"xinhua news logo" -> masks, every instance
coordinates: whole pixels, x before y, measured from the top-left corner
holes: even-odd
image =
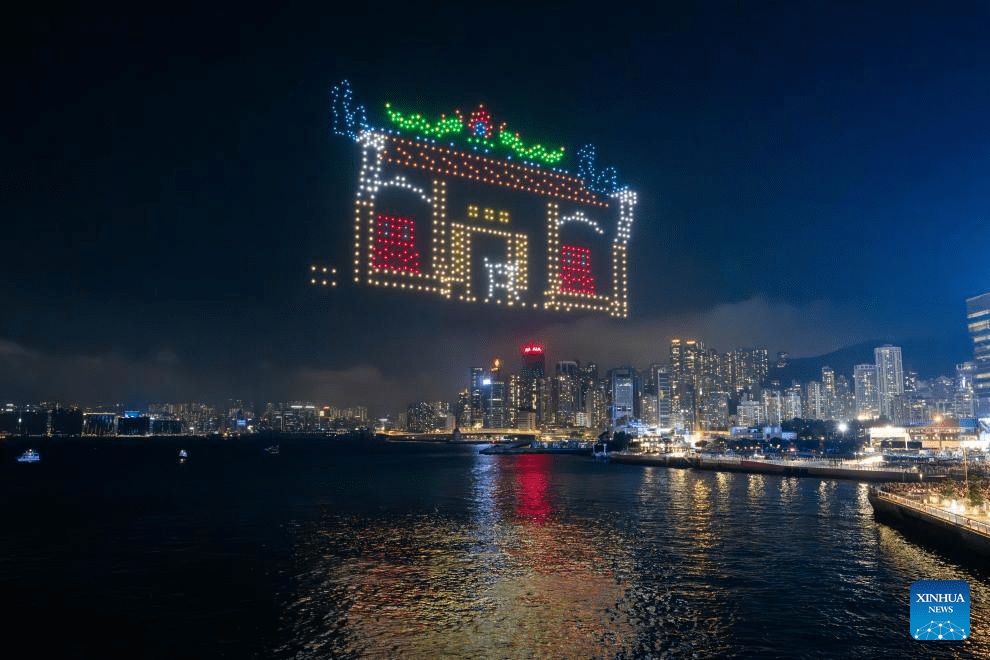
[[[910,618],[911,636],[917,640],[963,640],[968,638],[970,633],[970,591],[968,583],[962,580],[918,580],[911,585],[911,603]]]

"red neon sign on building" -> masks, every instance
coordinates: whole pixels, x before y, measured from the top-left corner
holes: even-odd
[[[530,342],[525,344],[521,346],[522,354],[525,355],[537,354],[542,354],[544,349],[542,344],[534,342]]]

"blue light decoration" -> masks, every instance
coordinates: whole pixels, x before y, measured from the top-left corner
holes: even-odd
[[[369,128],[364,105],[354,105],[353,94],[349,81],[344,80],[331,88],[331,106],[333,113],[333,133],[356,140],[361,132]]]
[[[551,148],[525,142],[481,106],[471,113],[429,118],[386,105],[381,125],[369,125],[365,107],[356,103],[349,82],[343,81],[331,90],[333,133],[353,139],[362,151],[354,204],[351,268],[354,283],[420,293],[458,301],[555,312],[602,313],[615,318],[629,318],[629,245],[637,201],[636,192],[618,185],[615,167],[597,169],[595,148],[589,144],[578,151],[577,175],[555,166],[565,155],[564,147]],[[336,269],[310,265],[310,284],[336,287]],[[501,189],[520,207],[524,223],[515,221],[494,195]],[[386,209],[385,189],[405,200],[401,217]],[[477,187],[486,187],[497,208],[481,208]],[[475,292],[474,283],[487,279],[487,292]],[[533,269],[540,260],[546,267]]]
[[[603,195],[611,195],[618,190],[617,173],[615,167],[608,167],[597,173],[595,164],[596,152],[594,145],[589,144],[582,147],[577,151],[578,157],[578,165],[577,176],[584,181],[586,188]]]

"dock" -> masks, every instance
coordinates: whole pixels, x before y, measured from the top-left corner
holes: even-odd
[[[857,462],[832,460],[797,460],[779,459],[771,460],[726,456],[702,456],[616,452],[608,455],[611,462],[722,471],[833,479],[846,479],[870,482],[918,482],[942,478],[928,475],[916,468],[896,468],[865,466]]]
[[[990,557],[990,524],[985,521],[963,514],[877,488],[871,488],[868,496],[876,519],[941,546],[982,557]]]

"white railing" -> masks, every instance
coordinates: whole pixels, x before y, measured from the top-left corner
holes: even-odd
[[[959,526],[974,530],[990,537],[990,525],[956,513],[886,491],[877,489],[877,494],[882,497],[899,503],[914,509],[953,523]]]

